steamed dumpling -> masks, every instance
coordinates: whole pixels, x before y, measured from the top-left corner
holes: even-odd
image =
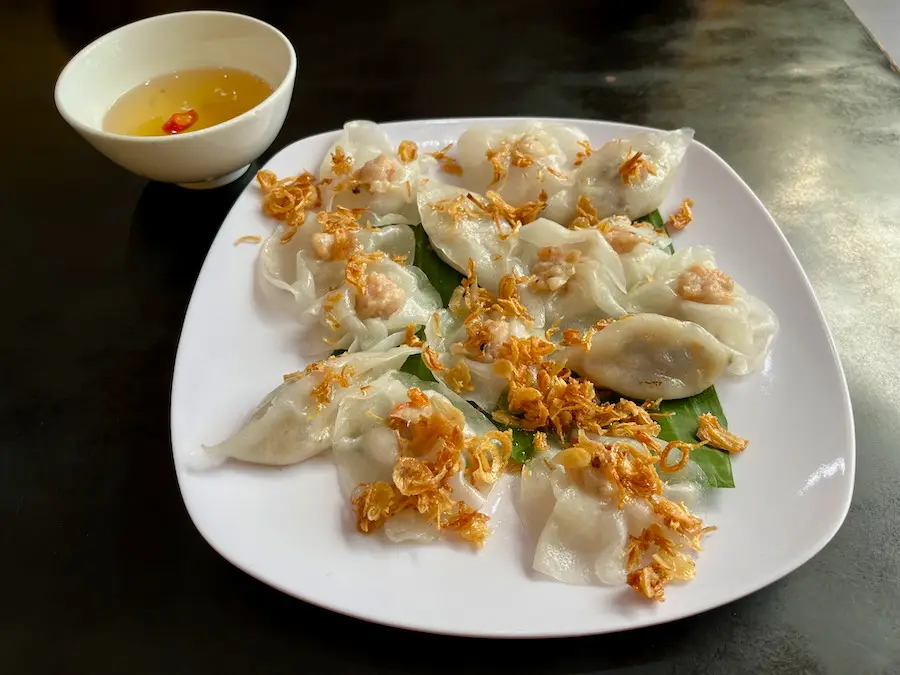
[[[520,228],[516,256],[521,259],[531,277],[528,287],[531,294],[542,304],[545,324],[550,325],[557,321],[565,321],[566,327],[580,326],[585,328],[600,318],[621,316],[626,313],[622,303],[625,299],[625,274],[618,256],[599,230],[591,228],[570,230],[550,220],[541,218]]]
[[[379,250],[390,256],[404,256],[409,262],[413,259],[415,244],[414,234],[408,225],[397,224],[374,228],[360,228],[340,234],[343,240],[337,243],[335,234],[325,232],[317,213],[309,213],[304,223],[288,238],[284,237],[291,230],[281,227],[267,239],[260,252],[260,267],[263,278],[277,288],[288,291],[294,295],[301,311],[328,292],[335,290],[343,283],[346,263],[349,252],[355,250],[368,253]]]
[[[491,314],[466,324],[466,314],[455,315],[452,309],[441,309],[425,325],[427,345],[435,351],[444,369],[434,374],[461,396],[486,411],[494,411],[498,401],[508,388],[508,379],[495,371],[494,365],[502,345],[512,337],[524,338],[530,335],[543,335],[542,331],[527,327],[522,321]],[[469,340],[469,331],[482,339]]]
[[[460,136],[457,146],[457,158],[463,169],[463,181],[469,189],[481,192],[489,190],[495,191],[506,201],[514,205],[537,200],[543,190],[548,196],[545,217],[567,223],[573,211],[573,191],[576,163],[584,157],[589,145],[587,137],[577,128],[556,123],[526,121],[504,128],[491,128],[477,125],[470,128]]]
[[[402,346],[381,349],[382,345],[376,345],[373,351],[356,354],[348,354],[318,362],[285,382],[265,397],[246,423],[237,433],[219,444],[205,448],[204,457],[197,457],[198,463],[216,463],[231,458],[253,463],[272,465],[288,465],[303,461],[329,448],[339,404],[344,397],[358,391],[359,387],[385,371],[401,367],[409,355],[417,353],[418,349]]]
[[[620,509],[613,486],[599,472],[589,468],[571,473],[549,461],[546,455],[539,455],[530,461],[523,470],[520,484],[519,509],[526,526],[537,540],[533,564],[535,570],[565,583],[578,584],[623,584],[626,578],[625,553],[630,536],[638,536],[649,524],[661,522],[646,501],[627,500]],[[702,492],[696,482],[697,467],[690,461],[662,490],[662,496],[683,503],[689,508],[695,507],[702,499]],[[628,443],[640,453],[647,454],[642,445],[630,439],[609,437],[592,437],[603,443]]]
[[[603,236],[617,254],[625,276],[625,288],[631,289],[650,278],[661,263],[669,258],[671,254],[668,248],[671,244],[671,240],[665,231],[658,231],[649,222],[633,222],[627,216],[619,215],[603,219],[596,228],[603,232]]]
[[[346,349],[350,351],[362,351],[393,334],[404,330],[411,324],[422,326],[442,305],[441,298],[420,269],[411,265],[402,265],[384,256],[379,259],[352,258],[345,268],[345,277],[342,284],[337,290],[327,293],[301,316],[301,326],[304,331],[302,340],[308,353],[321,353],[337,349]],[[350,272],[354,268],[360,271],[355,275]]]
[[[521,263],[512,256],[516,241],[514,236],[507,236],[511,229],[505,219],[501,225],[506,231],[501,235],[490,215],[481,210],[468,197],[469,191],[429,178],[420,185],[418,195],[419,211],[422,225],[432,245],[441,258],[459,272],[466,274],[471,259],[481,285],[493,294],[497,293],[500,279],[509,273],[522,274],[523,270]],[[486,199],[479,195],[472,195],[484,204]]]
[[[659,313],[698,324],[735,352],[729,370],[733,374],[745,374],[759,368],[767,355],[778,327],[777,317],[765,303],[751,295],[716,267],[712,251],[706,247],[699,246],[680,250],[656,267],[652,279],[632,291],[628,301],[635,311]]]
[[[541,489],[531,484],[536,481],[544,481],[546,485],[543,490],[552,496],[551,509],[538,538],[532,566],[537,571],[565,583],[578,584],[604,583],[609,584],[624,583],[626,574],[624,552],[628,536],[628,529],[624,512],[608,501],[602,501],[569,481],[564,470],[557,468],[551,471],[542,461],[532,462],[528,471],[523,470],[521,492],[523,500],[531,494],[533,499]]]
[[[357,391],[343,399],[335,422],[334,454],[339,470],[341,485],[348,496],[360,482],[390,481],[397,455],[397,434],[385,425],[391,411],[397,406],[408,401],[408,389],[413,386],[423,390],[430,399],[443,401],[462,412],[465,420],[464,435],[468,438],[494,431],[495,427],[486,417],[440,383],[426,382],[403,372],[389,371],[371,383],[371,387],[365,391]],[[484,500],[482,495],[469,484],[473,493],[464,496],[469,506],[480,507]]]
[[[417,223],[416,189],[419,181],[420,171],[418,160],[400,156],[385,132],[374,123],[367,121],[355,121],[345,124],[342,133],[328,151],[320,168],[320,178],[331,181],[322,188],[324,207],[328,210],[341,206],[353,209],[364,208],[377,217],[394,216],[388,222]]]
[[[334,424],[333,450],[342,490],[349,498],[360,483],[392,482],[395,465],[400,455],[399,435],[385,423],[393,411],[410,400],[408,393],[410,387],[415,387],[423,391],[433,406],[443,406],[444,410],[454,415],[461,415],[463,437],[468,440],[497,430],[486,417],[440,383],[426,382],[402,372],[390,371],[380,377],[364,390],[358,390],[342,399]],[[441,534],[428,520],[413,509],[408,509],[387,520],[384,525],[386,534],[391,541],[432,541]],[[470,472],[458,471],[449,480],[453,500],[459,500],[475,510],[481,509],[495,483],[473,483]],[[472,463],[471,457],[466,457],[466,463]]]
[[[578,170],[577,183],[578,194],[588,198],[601,218],[622,213],[633,219],[649,214],[661,205],[668,192],[693,136],[693,130],[686,128],[668,132],[647,131],[635,132],[627,138],[610,141],[588,157]]]
[[[678,399],[696,395],[710,386],[726,371],[734,353],[698,324],[653,314],[636,314],[614,322],[594,335],[587,352],[580,346],[570,348],[565,354],[572,369],[600,386],[631,398],[652,400],[659,399]]]

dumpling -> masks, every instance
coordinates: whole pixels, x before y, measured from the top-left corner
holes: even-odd
[[[625,314],[625,274],[618,256],[599,230],[590,228],[570,230],[550,220],[541,218],[520,228],[517,237],[519,244],[514,255],[522,261],[531,279],[528,284],[528,291],[543,305],[544,323],[550,325],[557,321],[564,321],[566,327],[578,327],[585,328],[600,318],[615,317]]]
[[[500,480],[508,457],[509,448],[489,440],[492,450],[490,458],[478,453],[469,446],[476,439],[505,438],[483,415],[439,383],[425,382],[405,373],[392,371],[384,374],[368,386],[342,399],[334,425],[333,451],[343,492],[349,497],[354,496],[360,485],[371,485],[380,482],[402,488],[395,478],[399,461],[404,457],[426,462],[437,461],[433,453],[448,450],[446,443],[457,443],[460,461],[447,480],[451,498],[476,511],[484,506],[486,497]],[[411,505],[383,521],[386,533],[392,541],[430,541],[440,536],[439,528]],[[424,396],[424,401],[413,403],[412,387]],[[450,436],[430,436],[428,429],[440,430]]]
[[[529,341],[531,337],[543,338],[543,305],[536,295],[528,293],[524,285],[527,278],[503,278],[499,294],[495,295],[480,287],[480,280],[476,274],[470,274],[455,290],[446,309],[435,313],[425,326],[426,344],[423,354],[426,363],[433,373],[457,393],[489,412],[494,410],[500,397],[508,387],[508,376],[494,366],[506,350],[519,348],[509,344],[514,341]]]
[[[410,324],[421,326],[442,306],[441,298],[420,269],[412,265],[400,264],[377,252],[373,254],[354,254],[346,264],[342,285],[321,297],[312,307],[301,315],[302,343],[307,353],[316,354],[338,349],[361,351],[397,332],[405,330]]]
[[[428,179],[419,186],[418,203],[422,226],[427,234],[431,244],[440,257],[460,273],[467,274],[470,259],[480,282],[492,294],[497,294],[500,279],[507,274],[521,275],[523,271],[522,263],[512,256],[516,241],[508,222],[503,220],[500,225],[505,231],[501,233],[490,215],[475,204],[470,198],[467,190],[447,184],[435,179]],[[486,198],[472,194],[483,205]]]
[[[331,181],[322,186],[322,196],[326,210],[342,206],[353,209],[366,209],[376,217],[394,216],[383,222],[417,223],[416,190],[420,175],[419,163],[411,149],[393,147],[385,132],[374,123],[367,121],[352,121],[344,125],[343,131],[327,153],[320,168],[320,179]]]
[[[535,570],[565,583],[578,584],[620,584],[626,581],[626,554],[629,537],[637,537],[652,524],[662,527],[663,521],[652,506],[653,494],[647,499],[628,499],[620,503],[615,486],[605,477],[602,468],[565,469],[543,453],[531,460],[522,471],[519,498],[519,511],[526,526],[537,539],[533,565]],[[657,494],[663,498],[681,503],[688,509],[695,508],[701,501],[703,493],[696,481],[699,468],[689,460],[687,466],[661,484]],[[648,456],[647,450],[633,439],[591,436],[590,440],[607,445],[627,443],[638,456]],[[668,532],[674,540],[681,538],[676,533]],[[666,443],[651,438],[662,448]]]
[[[409,261],[413,261],[415,242],[413,231],[408,225],[397,224],[374,228],[361,228],[353,215],[346,212],[321,212],[308,214],[303,225],[295,230],[282,227],[267,239],[260,252],[260,270],[264,279],[277,288],[288,291],[294,295],[301,311],[328,292],[335,290],[343,283],[347,259],[354,252],[370,253],[379,250],[392,257],[402,256]],[[335,220],[344,221],[336,226]]]
[[[629,296],[629,303],[634,311],[658,313],[698,324],[735,352],[729,368],[730,373],[740,375],[756,370],[761,366],[772,344],[778,325],[776,315],[764,302],[749,294],[730,277],[717,268],[711,248],[699,246],[680,250],[656,267],[652,279],[634,289]]]
[[[548,478],[554,497],[553,507],[538,539],[533,562],[535,570],[565,583],[578,584],[604,583],[609,584],[624,583],[626,574],[624,553],[628,535],[625,514],[613,504],[602,501],[569,481],[563,470],[556,469]],[[525,483],[534,479],[523,475],[523,491]]]
[[[668,132],[646,131],[634,133],[627,138],[609,141],[588,157],[577,171],[577,191],[579,196],[587,197],[601,218],[622,213],[633,219],[649,214],[660,206],[669,191],[677,170],[685,155],[694,133],[692,129],[686,128]]]
[[[587,351],[581,346],[571,347],[564,353],[571,368],[597,385],[631,398],[652,400],[685,398],[697,394],[711,386],[728,368],[734,353],[698,324],[653,314],[636,314],[613,322],[594,335]]]
[[[394,346],[384,349],[390,342],[375,345],[372,351],[355,354],[347,354],[311,364],[305,370],[286,377],[286,381],[264,398],[250,418],[237,433],[217,445],[206,447],[192,459],[195,466],[213,465],[231,458],[253,463],[272,465],[288,465],[303,461],[329,448],[339,403],[347,395],[359,391],[359,387],[384,372],[401,367],[410,355],[418,353],[419,349],[403,346]]]
[[[606,240],[617,254],[625,276],[625,285],[628,290],[650,278],[660,264],[671,256],[669,249],[671,241],[666,232],[656,230],[649,222],[633,222],[627,216],[619,215],[604,219],[597,226]]]
[[[441,367],[435,370],[434,374],[465,399],[474,403],[483,410],[490,412],[496,409],[498,401],[508,388],[508,379],[494,370],[494,364],[504,343],[511,337],[525,338],[531,335],[543,335],[540,331],[528,327],[519,319],[493,314],[485,315],[466,323],[466,313],[455,313],[452,308],[440,310],[425,324],[427,346],[436,353]]]
[[[545,217],[567,223],[573,212],[573,188],[575,181],[575,168],[591,152],[588,138],[577,128],[556,123],[525,121],[506,128],[491,128],[477,125],[470,128],[460,136],[457,146],[457,158],[463,169],[463,181],[469,189],[481,192],[489,190],[496,191],[508,203],[519,204],[537,200],[543,190],[548,196]]]
[[[360,482],[390,481],[398,453],[397,433],[386,425],[391,412],[399,405],[409,401],[408,393],[409,387],[418,387],[432,400],[440,400],[462,412],[463,432],[466,439],[496,430],[494,426],[485,416],[440,383],[427,382],[401,371],[388,371],[363,391],[358,390],[343,399],[335,422],[334,453],[342,488],[348,497]],[[473,506],[480,507],[484,500],[483,494],[473,487],[471,493],[463,496]]]

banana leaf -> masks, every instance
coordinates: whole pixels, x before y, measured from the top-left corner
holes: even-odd
[[[718,418],[722,426],[727,428],[727,421],[714,387],[710,388],[690,398],[662,402],[659,412],[675,414],[658,420],[661,430],[659,437],[667,441],[678,440],[693,443],[697,441],[696,434],[698,426],[697,419],[700,414],[711,413]],[[730,488],[735,486],[730,457],[728,452],[706,447],[702,447],[692,450],[690,457],[703,470],[709,487],[722,488]]]
[[[421,269],[440,295],[446,308],[454,290],[460,283],[462,275],[441,259],[433,248],[422,225],[413,227],[415,238],[415,246],[414,265]]]
[[[727,420],[713,386],[701,393],[689,398],[662,402],[660,412],[675,414],[659,420],[661,428],[660,437],[665,440],[678,440],[690,443],[696,443],[697,418],[700,414],[711,413],[718,418],[723,427],[727,427]],[[446,306],[454,290],[462,278],[460,274],[441,259],[433,249],[423,228],[415,226],[416,247],[414,264],[420,268],[439,292]],[[729,453],[710,448],[703,447],[692,451],[691,457],[702,469],[710,487],[723,488],[734,487],[734,480]],[[512,456],[516,461],[524,463],[533,455],[533,432],[513,428],[513,447]],[[401,369],[424,380],[431,381],[435,379],[418,354],[409,358]],[[658,229],[664,228],[664,222],[658,210],[636,220],[648,222]],[[505,430],[505,426],[497,424],[498,428]]]

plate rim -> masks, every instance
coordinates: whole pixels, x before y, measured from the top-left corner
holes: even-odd
[[[210,547],[224,559],[238,569],[271,587],[303,602],[349,617],[394,628],[432,634],[487,639],[545,639],[610,634],[670,623],[712,610],[734,602],[760,590],[791,574],[821,552],[835,536],[846,520],[855,490],[856,464],[855,420],[845,371],[824,311],[806,272],[786,236],[763,202],[737,172],[709,146],[693,137],[692,143],[711,156],[748,194],[768,220],[799,271],[805,291],[811,300],[837,371],[841,412],[846,422],[846,436],[843,440],[846,456],[844,472],[847,491],[838,509],[840,516],[831,520],[815,543],[771,573],[759,577],[735,594],[720,597],[701,608],[692,607],[661,618],[651,614],[644,615],[629,625],[598,629],[527,632],[447,630],[425,625],[382,618],[367,610],[348,610],[334,603],[303,597],[279,581],[232,558],[220,549],[215,538],[203,530],[189,504],[182,479],[183,467],[175,446],[176,399],[179,379],[178,374],[184,361],[183,341],[192,313],[197,315],[196,290],[210,262],[211,252],[235,206],[253,184],[253,178],[235,198],[211,242],[194,283],[179,333],[170,392],[170,439],[179,491],[185,508],[195,528]],[[439,128],[452,125],[495,124],[504,125],[527,121],[593,126],[606,125],[643,131],[665,131],[659,128],[610,120],[537,116],[479,116],[475,117],[446,117],[378,122],[378,126],[388,132],[412,125],[432,125]],[[298,144],[339,134],[342,129],[333,129],[294,140],[271,156],[257,171],[263,170],[291,151]]]

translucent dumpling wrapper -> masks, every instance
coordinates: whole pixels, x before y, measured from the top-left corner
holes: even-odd
[[[634,220],[658,209],[667,195],[693,136],[693,130],[685,128],[668,132],[646,131],[633,133],[629,137],[608,142],[586,159],[579,169],[577,177],[577,193],[588,197],[601,218],[619,214],[623,214]]]
[[[568,222],[574,210],[573,193],[576,166],[588,155],[590,147],[587,137],[577,128],[556,123],[526,121],[504,128],[492,128],[479,125],[471,127],[460,136],[456,150],[458,160],[463,169],[463,180],[466,187],[479,192],[495,191],[506,201],[515,205],[537,200],[543,191],[548,197],[544,216],[562,222]]]
[[[392,216],[387,222],[400,222],[414,224],[418,221],[416,193],[420,175],[419,159],[404,161],[383,130],[375,123],[368,121],[353,121],[345,124],[342,132],[327,152],[320,168],[320,179],[331,181],[321,187],[324,207],[329,210],[339,206],[355,209],[365,209],[377,219]]]
[[[519,514],[530,533],[537,538],[552,513],[556,500],[552,475],[564,474],[564,470],[551,461],[560,449],[557,441],[551,441],[550,450],[538,454],[523,467],[519,498]],[[690,460],[678,471],[669,473],[659,470],[660,477],[665,481],[663,495],[692,509],[698,508],[703,502],[707,492],[703,487],[706,483],[704,472],[694,461]],[[589,481],[586,485],[606,506],[613,506],[614,490],[607,480]],[[648,452],[640,442],[630,438],[587,434],[589,439],[605,443],[624,443],[629,445],[645,456]],[[645,516],[630,525],[642,528],[651,517],[646,509],[638,509],[635,516]],[[666,441],[656,438],[649,438],[661,451],[666,445]]]
[[[216,445],[204,448],[191,458],[191,465],[200,468],[218,464],[230,458],[252,463],[271,465],[288,465],[303,461],[329,448],[339,405],[343,398],[358,391],[361,386],[387,371],[401,367],[409,356],[419,352],[417,348],[395,346],[397,339],[374,345],[371,351],[330,358],[287,378],[285,382],[265,397],[240,430],[228,439]]]
[[[517,506],[518,513],[526,529],[536,542],[550,517],[556,504],[556,495],[551,477],[558,468],[550,460],[553,453],[539,453],[523,466],[520,479]]]
[[[778,326],[776,315],[765,303],[750,294],[717,268],[712,250],[706,247],[698,246],[680,250],[656,267],[652,279],[634,289],[629,296],[629,305],[636,311],[662,314],[698,324],[735,352],[729,367],[730,374],[742,375],[757,370],[762,364],[772,345]]]
[[[362,351],[395,333],[406,330],[410,323],[421,327],[442,305],[441,298],[420,269],[411,265],[402,265],[384,256],[367,262],[364,258],[349,261],[348,267],[358,269],[357,273],[346,272],[344,282],[338,289],[325,294],[308,310],[300,316],[304,353],[315,354],[340,349],[351,351]],[[353,284],[346,276],[353,276]]]
[[[541,218],[520,228],[516,255],[524,264],[531,279],[528,284],[528,290],[543,306],[544,324],[551,325],[557,321],[564,321],[567,327],[589,325],[600,318],[615,317],[625,314],[625,274],[619,257],[598,229],[588,228],[571,230],[545,218]]]
[[[485,416],[440,383],[424,381],[401,371],[389,371],[375,380],[363,391],[358,389],[342,399],[336,419],[333,446],[342,489],[348,497],[361,482],[391,481],[393,469],[398,456],[397,434],[385,424],[391,412],[398,405],[408,401],[409,387],[418,387],[431,399],[436,397],[448,403],[462,412],[465,420],[464,435],[468,438],[494,431],[495,427]],[[474,507],[480,507],[484,500],[483,495],[470,484],[466,483],[473,493],[458,496]]]
[[[340,287],[344,280],[344,272],[347,260],[347,237],[352,238],[351,245],[355,245],[362,252],[382,251],[389,256],[403,256],[409,261],[413,261],[415,242],[413,231],[408,225],[397,224],[374,228],[363,228],[351,233],[341,233],[345,240],[338,243],[334,234],[325,233],[315,213],[309,213],[304,223],[289,237],[291,230],[280,226],[264,243],[259,257],[260,270],[264,279],[278,289],[284,290],[294,295],[300,311],[308,307],[325,294]]]
[[[526,338],[530,335],[543,335],[541,331],[528,327],[520,320],[490,315],[480,318],[476,323],[465,324],[465,315],[457,315],[448,309],[441,309],[425,324],[426,343],[436,354],[441,366],[433,373],[462,397],[486,411],[495,411],[499,399],[508,389],[508,379],[495,371],[494,365],[502,345],[512,337]],[[469,330],[484,336],[481,340],[469,341]]]
[[[648,400],[685,398],[704,391],[723,375],[734,357],[734,352],[697,324],[655,314],[635,314],[611,323],[593,336],[588,351],[578,345],[562,351],[570,367],[599,386],[632,398]]]
[[[623,583],[626,577],[624,552],[628,535],[624,513],[613,505],[605,504],[575,485],[570,484],[564,473],[554,471],[549,478],[555,499],[553,509],[538,539],[533,564],[535,570],[565,583],[578,584],[604,583],[609,584]]]
[[[519,491],[518,510],[527,528],[537,540],[533,562],[533,569],[565,583],[576,584],[624,584],[626,577],[626,549],[630,536],[638,536],[648,526],[661,521],[647,502],[629,499],[620,507],[613,485],[598,472],[587,469],[575,479],[563,468],[554,464],[547,452],[535,457],[523,468]],[[701,504],[703,493],[696,481],[700,468],[689,461],[686,466],[663,485],[662,496],[685,504],[690,509]],[[646,456],[647,450],[632,439],[594,436],[593,439],[606,443],[625,442]],[[665,441],[657,441],[664,448]]]
[[[625,287],[629,290],[652,277],[657,267],[672,255],[668,248],[672,242],[665,231],[658,231],[648,222],[633,222],[626,216],[620,215],[603,219],[596,228],[603,233],[606,240],[617,254],[625,276]]]
[[[469,191],[434,179],[429,179],[420,185],[418,193],[419,212],[422,225],[429,238],[431,245],[442,259],[459,272],[466,274],[471,259],[480,285],[493,294],[497,293],[500,279],[507,274],[523,274],[523,265],[512,255],[516,243],[515,236],[507,236],[512,230],[507,221],[502,222],[503,234],[499,231],[491,216],[479,208],[469,197]],[[483,196],[472,194],[482,204],[487,202]]]
[[[333,451],[342,491],[349,498],[360,483],[391,482],[399,453],[398,435],[386,423],[392,411],[399,405],[409,401],[408,391],[411,386],[423,390],[430,400],[437,399],[462,412],[464,419],[463,434],[468,439],[497,430],[486,417],[442,384],[424,381],[402,372],[390,371],[371,382],[370,386],[343,397],[334,424]],[[388,519],[384,526],[387,537],[393,541],[412,541],[427,542],[438,538],[440,532],[415,510],[405,510]],[[474,486],[462,471],[450,478],[453,499],[460,500],[473,509],[481,509],[494,484]]]

